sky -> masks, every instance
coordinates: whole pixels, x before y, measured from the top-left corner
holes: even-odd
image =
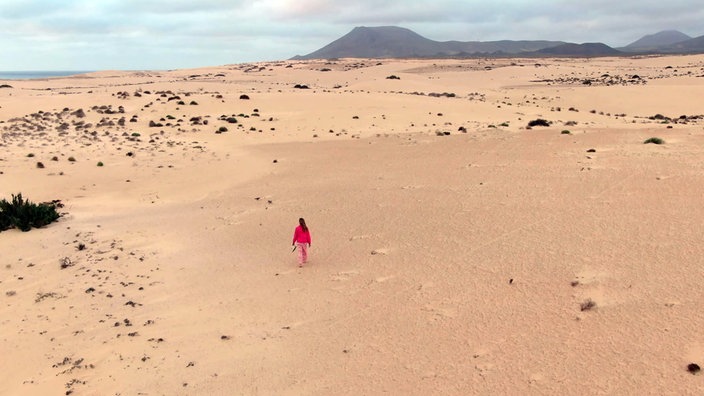
[[[693,37],[704,35],[704,6],[697,0],[419,0],[0,0],[0,71],[35,70],[165,70],[261,61],[282,60],[312,52],[346,34],[356,26],[401,26],[436,41],[557,40],[580,43],[601,42],[615,47],[627,45],[645,35],[664,30],[676,29]]]

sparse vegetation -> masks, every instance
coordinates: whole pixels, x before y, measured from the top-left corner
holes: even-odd
[[[594,309],[597,305],[592,299],[588,298],[580,304],[580,310],[582,311],[586,311]]]
[[[562,130],[561,133],[562,134],[568,135],[571,134],[571,131],[567,130]]]
[[[656,137],[652,137],[650,138],[645,140],[644,143],[645,144],[655,144],[660,145],[665,143],[663,139]]]
[[[0,200],[0,232],[8,229],[15,228],[19,229],[24,232],[28,231],[32,228],[40,228],[57,220],[60,216],[56,210],[56,203],[48,203],[36,204],[24,199],[20,193],[16,195],[12,195],[11,202],[4,199]]]
[[[539,126],[549,127],[551,124],[550,122],[544,119],[536,119],[528,122],[528,127],[532,127]]]

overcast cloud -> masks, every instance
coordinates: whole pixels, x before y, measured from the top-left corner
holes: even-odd
[[[310,53],[347,33],[356,26],[375,26],[392,25],[406,27],[432,40],[533,40],[544,39],[577,42],[602,42],[615,47],[625,45],[645,35],[673,28],[694,37],[704,35],[704,8],[699,0],[648,0],[615,2],[610,0],[359,0],[4,0],[0,4],[0,70],[37,70],[172,69],[290,58],[295,55]]]

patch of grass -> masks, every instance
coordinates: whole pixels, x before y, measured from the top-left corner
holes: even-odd
[[[4,199],[0,200],[0,232],[12,228],[16,228],[24,232],[31,230],[31,228],[40,228],[57,220],[60,216],[56,209],[56,205],[47,203],[36,204],[24,199],[21,193],[12,196],[11,201]]]
[[[650,138],[645,140],[644,143],[645,144],[659,144],[657,145],[663,144],[665,143],[663,139],[656,137],[652,137]]]

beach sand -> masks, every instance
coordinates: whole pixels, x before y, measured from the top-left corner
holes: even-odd
[[[474,394],[539,395],[698,394],[704,392],[703,376],[687,372],[689,363],[704,365],[704,317],[701,313],[704,246],[704,108],[704,56],[574,59],[375,60],[287,61],[172,71],[98,72],[82,76],[30,81],[0,81],[12,87],[0,89],[0,199],[19,193],[34,202],[61,200],[65,214],[57,223],[25,233],[13,229],[0,234],[0,395],[149,395],[244,394],[273,395]],[[289,244],[299,217],[305,217],[313,237],[309,263],[300,269]],[[650,137],[663,138],[665,145],[643,144]],[[537,118],[551,125],[526,127]]]

